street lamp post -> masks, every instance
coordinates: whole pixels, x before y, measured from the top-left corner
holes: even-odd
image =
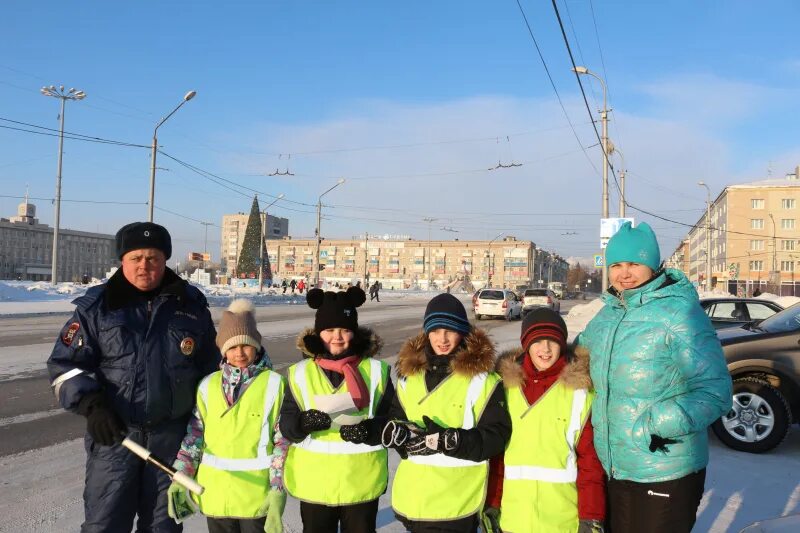
[[[432,275],[433,263],[431,255],[431,223],[439,219],[428,217],[426,217],[422,220],[428,223],[428,244],[427,248],[428,270],[428,290],[430,290],[432,283]]]
[[[489,251],[488,250],[490,260],[489,271],[487,282],[487,285],[490,289],[492,285],[492,277],[493,275],[495,262],[494,261],[494,256],[492,253],[492,244],[499,238],[503,235],[502,231],[501,233],[491,240],[488,245]]]
[[[285,196],[281,193],[268,205],[265,208],[260,214],[261,221],[260,244],[259,280],[259,292],[263,292],[263,290],[264,255],[265,233],[265,226],[267,219],[267,210],[278,201]]]
[[[610,149],[612,153],[618,153],[622,160],[622,162],[619,173],[620,179],[619,213],[620,218],[625,218],[625,203],[626,199],[625,192],[625,177],[626,173],[625,166],[626,168],[624,154],[615,146],[611,142],[611,147]]]
[[[772,262],[772,272],[770,273],[770,277],[773,283],[777,284],[778,291],[780,291],[780,284],[781,286],[780,277],[777,267],[777,259],[776,255],[777,251],[776,240],[776,226],[773,214],[770,213],[769,216],[772,222],[773,228],[772,243],[773,247]]]
[[[65,111],[65,102],[68,100],[82,100],[86,96],[85,92],[74,88],[65,91],[64,85],[58,87],[51,85],[52,86],[40,88],[43,95],[60,99],[61,103],[60,108],[60,124],[59,147],[56,188],[53,241],[52,249],[51,282],[54,286],[58,281],[58,241],[60,225],[60,213],[61,191],[62,172],[64,121]]]
[[[186,94],[180,104],[176,107],[167,115],[159,121],[154,130],[151,149],[151,158],[150,187],[148,208],[149,210],[149,216],[148,220],[152,223],[154,215],[154,196],[155,184],[156,166],[157,144],[157,132],[158,128],[187,102],[196,96],[196,91],[192,90],[187,93]]]
[[[577,75],[588,75],[593,77],[599,81],[603,90],[603,109],[600,111],[602,123],[602,130],[601,145],[603,153],[603,172],[602,195],[602,218],[608,218],[609,213],[608,174],[608,169],[609,165],[608,158],[609,153],[608,146],[607,118],[608,114],[607,101],[607,92],[606,85],[602,78],[585,67],[581,66],[577,66],[572,69]],[[603,293],[608,289],[608,267],[605,262],[602,271],[602,289]]]
[[[328,189],[319,196],[317,206],[316,244],[315,254],[313,259],[314,277],[314,286],[317,287],[319,283],[319,259],[321,239],[320,229],[321,221],[321,211],[322,205],[321,201],[324,196],[346,181],[344,178],[340,178],[337,183]]]
[[[707,291],[711,291],[711,274],[712,270],[711,261],[711,231],[710,210],[711,204],[710,195],[711,197],[710,188],[703,181],[699,181],[698,185],[706,188],[707,193],[706,232],[706,279],[705,286]]]

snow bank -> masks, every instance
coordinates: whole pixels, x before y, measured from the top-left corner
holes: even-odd
[[[574,306],[570,311],[565,318],[570,338],[572,338],[585,329],[586,326],[597,313],[605,305],[600,297],[587,303]]]

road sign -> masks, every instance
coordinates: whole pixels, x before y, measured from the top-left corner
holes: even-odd
[[[597,268],[602,268],[604,265],[604,256],[601,254],[595,254],[594,257],[594,266]]]
[[[600,243],[601,249],[605,249],[609,240],[620,228],[625,222],[629,222],[633,225],[635,219],[627,217],[625,218],[601,218],[600,231],[600,236],[601,238]]]

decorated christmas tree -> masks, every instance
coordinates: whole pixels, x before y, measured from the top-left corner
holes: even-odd
[[[262,231],[262,221],[257,196],[255,196],[252,205],[237,265],[237,276],[240,278],[248,278],[253,279],[258,278],[258,270],[261,260],[260,246]],[[263,252],[264,262],[263,266],[264,270],[263,278],[266,280],[272,280],[272,275],[265,242]]]

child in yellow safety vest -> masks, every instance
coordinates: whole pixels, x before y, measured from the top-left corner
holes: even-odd
[[[327,292],[314,288],[307,292],[307,304],[316,311],[314,328],[302,331],[296,341],[304,360],[288,368],[288,383],[280,416],[280,430],[292,443],[288,453],[284,478],[288,493],[299,500],[304,533],[355,532],[375,532],[379,496],[385,492],[388,479],[387,451],[380,445],[380,436],[394,393],[389,375],[390,366],[376,358],[382,347],[382,341],[370,329],[359,327],[357,309],[366,299],[364,291],[356,286],[343,292]]]
[[[382,445],[397,449],[401,457],[392,485],[392,506],[397,517],[409,531],[416,533],[439,531],[472,533],[476,531],[486,492],[489,458],[502,452],[512,430],[498,376],[493,371],[495,350],[487,334],[470,324],[463,304],[453,295],[446,293],[434,297],[427,306],[423,323],[424,331],[404,344],[399,353],[396,367],[398,378],[395,401],[390,412],[391,418],[382,432]]]
[[[602,533],[606,510],[604,472],[594,448],[590,411],[593,395],[592,384],[589,374],[589,354],[584,348],[572,353],[567,347],[567,326],[558,313],[543,307],[529,311],[523,319],[521,331],[521,349],[506,352],[498,359],[497,370],[503,380],[507,405],[513,425],[512,433],[504,454],[491,459],[489,485],[484,516],[485,529],[490,531]]]
[[[197,509],[206,516],[209,533],[258,532],[281,533],[286,494],[283,485],[283,468],[289,442],[278,432],[278,418],[284,392],[284,379],[271,369],[273,364],[261,344],[262,335],[257,330],[252,301],[235,299],[223,314],[216,339],[223,357],[221,369],[204,378],[198,387],[196,404],[179,452],[173,466],[196,480],[205,490],[201,496],[190,495],[181,485],[174,483],[168,489],[168,510],[173,519],[180,522]]]

